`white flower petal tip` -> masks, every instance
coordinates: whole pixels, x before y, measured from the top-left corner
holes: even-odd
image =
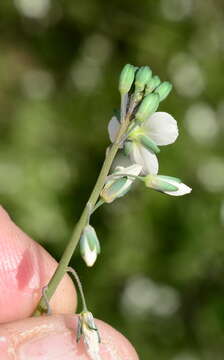
[[[164,193],[168,194],[169,195],[176,196],[180,196],[185,195],[191,193],[192,189],[185,184],[183,183],[178,184],[178,190],[176,191],[165,191]]]
[[[130,149],[129,155],[132,161],[142,166],[142,173],[145,174],[157,174],[158,172],[159,167],[158,160],[155,154],[152,152],[148,150],[142,145],[136,142],[132,142]]]
[[[115,140],[120,127],[120,124],[116,116],[113,116],[109,122],[108,126],[108,130],[109,136],[111,142],[114,143]],[[123,146],[122,142],[119,147],[122,148]]]
[[[179,134],[176,120],[169,114],[165,112],[156,112],[148,118],[146,122],[144,123],[143,128],[145,129],[145,133],[158,145],[167,145],[175,142]]]
[[[182,183],[180,179],[168,176],[158,175],[159,176],[149,175],[144,178],[146,186],[169,195],[176,196],[181,196],[189,193],[193,190],[192,189],[183,183]]]
[[[102,359],[99,353],[100,349],[100,336],[97,327],[96,327],[92,313],[87,311],[83,311],[79,316],[77,334],[77,342],[79,341],[81,337],[83,337],[83,341],[85,345],[86,349],[87,352],[91,360],[100,360]]]

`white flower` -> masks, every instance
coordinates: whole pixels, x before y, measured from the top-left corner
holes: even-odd
[[[77,333],[77,343],[80,339],[82,335],[83,336],[83,340],[86,348],[86,350],[91,360],[101,360],[101,357],[99,353],[99,348],[100,338],[98,330],[95,324],[93,316],[91,312],[87,311],[83,311],[79,316],[79,319]]]
[[[100,244],[96,233],[94,228],[90,225],[87,225],[84,229],[83,233],[80,239],[80,252],[87,266],[93,266],[96,260],[98,255],[100,252]]]
[[[144,179],[146,186],[173,196],[179,196],[184,195],[189,193],[193,190],[192,189],[186,185],[179,179],[174,177],[159,175],[147,175]]]
[[[132,145],[130,149],[129,155],[132,161],[139,164],[143,166],[143,173],[148,174],[146,173],[156,174],[158,171],[158,161],[156,156],[154,153],[153,148],[146,148],[145,144],[143,145],[141,141],[142,135],[150,140],[155,144],[154,149],[156,145],[161,146],[170,144],[174,142],[178,136],[178,129],[176,120],[169,114],[165,112],[156,112],[148,118],[141,126],[136,126],[133,131],[129,134],[128,139],[132,140]],[[108,128],[110,139],[112,142],[114,141],[120,125],[118,119],[113,116],[109,123]],[[123,145],[121,143],[121,148]]]
[[[142,166],[138,164],[134,164],[128,167],[117,166],[114,171],[114,172],[109,178],[101,192],[100,196],[105,202],[110,203],[117,198],[124,196],[129,190],[131,186],[135,179],[134,177],[139,175],[142,170]]]

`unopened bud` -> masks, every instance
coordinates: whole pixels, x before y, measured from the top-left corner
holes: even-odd
[[[156,88],[155,93],[157,93],[159,95],[160,99],[160,101],[162,101],[168,96],[172,89],[172,84],[166,81],[162,83],[157,87],[159,88]]]
[[[141,179],[146,183],[144,184],[148,187],[167,194],[175,196],[179,196],[184,195],[191,192],[192,189],[186,185],[179,179],[174,177],[159,175],[148,175]]]
[[[119,90],[122,95],[128,93],[133,83],[135,75],[136,68],[132,65],[128,64],[126,64],[123,68],[120,75],[119,82]]]
[[[101,192],[100,196],[105,202],[110,203],[117,198],[119,198],[123,196],[129,191],[131,186],[135,179],[132,177],[138,176],[142,170],[142,166],[138,164],[134,164],[130,166],[125,168],[120,166],[115,168],[114,174],[114,179],[108,180]],[[121,174],[120,176],[119,178],[119,174]]]
[[[140,92],[144,90],[145,86],[151,78],[152,74],[152,73],[151,69],[147,66],[142,66],[144,67],[139,67],[141,68],[137,71],[135,79],[135,90],[136,92]]]
[[[83,233],[80,239],[80,251],[81,255],[86,263],[87,266],[93,266],[99,253],[100,253],[100,244],[96,233],[94,228],[90,225],[87,225],[84,229]]]
[[[150,94],[144,97],[136,113],[135,117],[138,123],[142,123],[143,122],[152,114],[156,111],[159,105],[160,99],[158,94],[153,94]]]
[[[145,95],[147,95],[154,91],[160,84],[161,82],[160,78],[156,75],[154,76],[147,82],[145,91]]]

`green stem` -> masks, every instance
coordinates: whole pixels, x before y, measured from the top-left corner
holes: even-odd
[[[90,208],[94,209],[95,205],[106,180],[113,161],[118,150],[120,142],[128,127],[131,114],[129,112],[125,118],[121,125],[118,133],[116,137],[115,141],[106,153],[106,156],[99,175],[95,185],[92,192],[75,227],[72,235],[70,240],[67,245],[56,270],[51,279],[48,285],[46,293],[48,300],[50,300],[54,293],[58,285],[62,279],[66,272],[71,259],[74,252],[78,244],[80,237],[88,219],[89,213]],[[46,305],[44,297],[42,296],[38,305],[33,315],[38,316],[46,312]]]

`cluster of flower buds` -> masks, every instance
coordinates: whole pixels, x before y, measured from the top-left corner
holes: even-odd
[[[165,112],[157,112],[160,102],[164,100],[169,94],[172,89],[172,85],[168,81],[162,82],[157,75],[153,76],[151,69],[147,66],[138,68],[127,63],[124,67],[121,73],[119,83],[119,89],[121,97],[126,96],[126,109],[122,112],[130,118],[129,123],[129,127],[125,138],[121,145],[124,150],[126,155],[130,158],[131,162],[142,166],[141,174],[145,175],[145,179],[138,176],[139,179],[144,180],[146,186],[161,192],[176,196],[189,193],[191,189],[175,178],[158,175],[159,165],[157,156],[161,149],[158,147],[174,143],[178,136],[178,129],[176,120],[169,114]],[[108,128],[110,140],[114,143],[123,118],[113,116],[109,123]],[[115,175],[113,188],[116,188],[116,183],[122,181]],[[131,167],[122,170],[123,174]],[[137,174],[132,173],[133,177]],[[108,184],[106,184],[105,189],[107,188]]]

